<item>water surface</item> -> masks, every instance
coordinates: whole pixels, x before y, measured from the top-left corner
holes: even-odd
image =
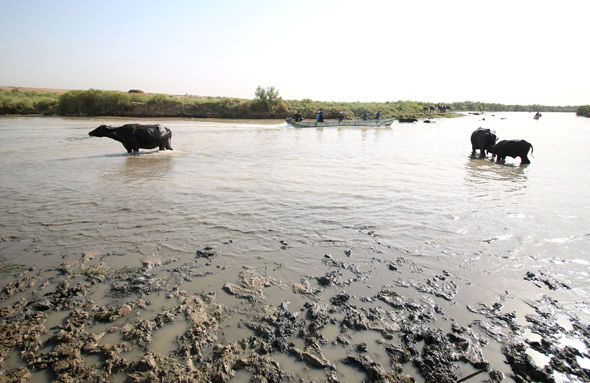
[[[211,245],[220,248],[225,266],[235,270],[255,264],[281,265],[275,271],[286,286],[304,276],[316,276],[325,253],[345,258],[343,251],[350,250],[350,259],[374,271],[371,282],[354,287],[360,296],[392,282],[391,275],[375,270],[370,259],[394,260],[401,255],[434,274],[445,271],[460,281],[455,308],[491,301],[510,294],[515,310],[524,310],[519,302],[539,298],[548,291],[522,280],[527,271],[549,274],[569,287],[556,293],[561,305],[589,322],[590,222],[590,179],[588,175],[590,120],[565,113],[545,113],[539,121],[527,113],[500,113],[439,120],[434,123],[394,124],[389,128],[348,128],[294,129],[278,121],[151,120],[144,123],[160,123],[172,129],[172,151],[143,150],[137,155],[127,155],[121,143],[105,138],[88,137],[88,132],[101,124],[121,125],[135,120],[110,118],[0,117],[0,236],[0,258],[10,264],[51,266],[60,264],[63,258],[91,251],[130,255],[130,263],[152,258],[192,260],[195,250]],[[507,158],[506,165],[471,157],[470,133],[479,127],[495,129],[500,139],[524,138],[535,146],[529,166],[520,166],[520,159]],[[279,304],[286,298],[280,292],[269,294],[267,304]],[[189,286],[196,291],[205,290],[208,282],[195,280]],[[218,290],[219,300],[232,304],[234,300]]]

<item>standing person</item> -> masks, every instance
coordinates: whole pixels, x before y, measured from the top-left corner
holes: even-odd
[[[362,120],[366,120],[368,119],[367,115],[367,111],[364,111],[362,116]]]
[[[338,121],[341,122],[344,120],[344,115],[342,111],[340,111],[338,115]]]
[[[319,110],[317,115],[316,117],[316,121],[319,122],[324,122],[323,110]]]
[[[381,111],[378,111],[376,114],[376,115],[375,119],[378,120],[380,119],[381,115]]]

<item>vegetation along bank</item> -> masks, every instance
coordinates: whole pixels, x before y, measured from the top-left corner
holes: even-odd
[[[555,106],[533,105],[510,105],[467,101],[448,103],[437,103],[413,101],[363,102],[327,102],[308,99],[298,100],[283,100],[274,87],[257,87],[254,99],[184,95],[149,94],[139,90],[131,90],[127,92],[91,89],[87,90],[59,90],[11,87],[0,87],[0,114],[38,114],[72,116],[115,116],[138,117],[180,117],[248,119],[271,118],[284,118],[300,111],[305,119],[313,119],[319,109],[323,110],[326,118],[333,119],[342,111],[347,119],[357,118],[366,114],[371,117],[381,110],[381,117],[403,117],[407,116],[422,117],[437,117],[452,116],[452,112],[465,111],[485,111],[490,112],[513,111],[576,112],[580,115],[590,116],[590,106]],[[450,108],[451,113],[440,113],[436,107],[442,104]]]
[[[584,105],[586,106],[581,106],[577,109],[576,114],[579,116],[590,117],[590,105]]]

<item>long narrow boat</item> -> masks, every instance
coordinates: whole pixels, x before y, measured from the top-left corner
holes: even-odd
[[[330,121],[318,122],[314,121],[298,122],[292,120],[287,122],[294,127],[300,128],[339,127],[350,127],[363,126],[370,127],[387,126],[391,125],[395,118],[384,118],[377,120],[354,120],[334,121]]]

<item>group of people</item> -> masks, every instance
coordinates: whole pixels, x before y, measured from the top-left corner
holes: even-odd
[[[320,109],[317,114],[316,117],[316,122],[324,122],[324,112]],[[299,122],[303,120],[303,118],[299,110],[297,112],[294,117],[295,122]],[[337,119],[341,123],[344,119],[344,114],[341,110],[338,114]],[[381,110],[376,113],[375,119],[378,120],[381,118]],[[366,110],[363,114],[362,119],[364,120],[368,120],[367,114]]]

